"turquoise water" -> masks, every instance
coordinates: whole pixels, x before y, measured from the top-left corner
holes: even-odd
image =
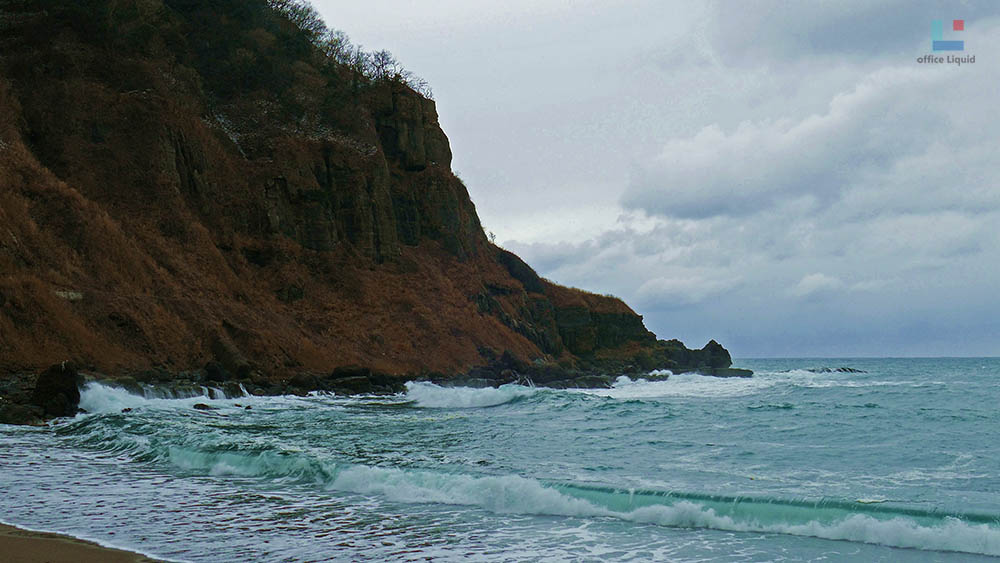
[[[412,383],[404,396],[351,398],[330,396],[159,399],[139,397],[95,384],[85,389],[81,406],[91,413],[41,428],[0,427],[0,520],[30,528],[61,532],[178,561],[464,560],[877,561],[967,561],[1000,556],[1000,359],[859,359],[855,360],[749,360],[736,362],[758,373],[748,380],[676,375],[662,382],[622,379],[611,390],[451,389]],[[843,366],[869,373],[811,373],[805,369]],[[219,408],[208,413],[191,408],[199,401]]]

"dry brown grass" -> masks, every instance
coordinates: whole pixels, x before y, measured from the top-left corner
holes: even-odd
[[[239,146],[209,116],[192,70],[167,57],[108,59],[108,51],[77,42],[70,35],[44,47],[66,53],[71,62],[57,79],[27,72],[18,82],[0,82],[0,372],[40,368],[68,358],[109,373],[163,366],[177,370],[200,367],[212,357],[211,342],[224,334],[262,371],[280,378],[300,370],[325,371],[344,364],[362,364],[395,373],[458,372],[482,363],[481,348],[510,352],[527,361],[544,356],[538,346],[491,315],[479,312],[475,299],[488,286],[517,289],[521,286],[494,257],[464,185],[444,166],[415,173],[384,162],[372,116],[350,116],[350,143],[290,133],[295,128],[285,123]],[[373,262],[368,248],[340,242],[331,252],[312,251],[261,226],[267,188],[278,178],[317,192],[318,163],[327,163],[364,187],[380,174],[391,175],[394,190],[428,199],[431,188],[440,188],[422,210],[432,215],[448,204],[457,211],[459,227],[442,227],[442,243],[426,237],[380,265]],[[583,307],[599,312],[632,313],[620,300],[546,283],[545,294],[556,308]],[[294,68],[300,98],[314,96],[323,78],[304,63]],[[506,314],[524,323],[525,295],[517,293],[498,299]],[[229,105],[243,113],[261,111],[262,94],[251,94]],[[265,251],[274,258],[263,267],[247,261],[244,249]],[[278,293],[290,286],[302,289],[302,300],[281,301]],[[81,292],[84,298],[70,302],[55,291]]]

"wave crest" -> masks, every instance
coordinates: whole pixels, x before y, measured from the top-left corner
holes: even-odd
[[[212,387],[200,386],[172,389],[142,386],[143,396],[120,387],[90,381],[81,389],[80,408],[91,414],[118,413],[127,408],[131,409],[149,406],[168,406],[172,407],[189,406],[199,402],[221,401],[227,399],[227,394],[224,390]],[[248,395],[245,390],[240,387],[244,397]]]
[[[61,431],[105,451],[128,455],[138,460],[166,462],[180,469],[221,477],[228,476],[297,481],[344,492],[381,497],[391,502],[441,504],[470,506],[493,512],[611,519],[673,527],[704,528],[739,532],[774,533],[867,543],[896,547],[974,553],[1000,556],[1000,531],[997,514],[945,514],[889,504],[823,499],[815,501],[773,498],[729,497],[708,494],[596,487],[569,483],[551,483],[516,475],[473,475],[341,463],[320,451],[305,451],[251,441],[240,443],[214,438],[191,437],[178,444],[175,440],[130,436],[104,424],[102,417],[85,417],[62,427]],[[488,395],[498,399],[512,396],[506,395]]]
[[[537,389],[511,384],[495,388],[442,387],[431,383],[421,382],[407,382],[406,386],[407,390],[406,394],[417,406],[427,408],[479,408],[496,406],[535,394]]]
[[[670,498],[666,493],[651,493],[652,498],[638,499],[644,494],[615,491],[612,498],[605,499],[592,495],[593,489],[545,484],[534,479],[515,476],[473,476],[361,466],[352,466],[337,473],[327,488],[355,493],[380,495],[394,502],[451,504],[473,506],[494,512],[583,517],[602,517],[670,527],[703,528],[741,532],[764,532],[928,550],[1000,555],[1000,530],[985,523],[974,524],[949,516],[929,518],[927,524],[910,517],[846,512],[838,508],[828,511],[821,507],[809,509],[777,500],[739,504],[740,509],[726,515],[726,505],[712,506],[711,502]],[[656,503],[639,507],[644,502]]]

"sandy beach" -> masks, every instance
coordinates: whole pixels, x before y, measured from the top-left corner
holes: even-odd
[[[139,562],[150,563],[156,561],[142,555],[122,550],[107,548],[94,543],[56,534],[29,531],[6,525],[0,524],[0,552],[5,560],[20,563],[135,563]]]

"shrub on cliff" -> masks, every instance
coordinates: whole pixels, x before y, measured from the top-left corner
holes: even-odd
[[[354,72],[357,86],[361,82],[371,83],[394,82],[404,84],[425,97],[432,98],[432,92],[427,82],[404,68],[388,50],[365,52],[361,46],[353,45],[347,35],[342,31],[329,29],[318,12],[308,0],[267,0],[268,6],[294,24],[306,38],[326,56],[329,61],[347,68]]]

